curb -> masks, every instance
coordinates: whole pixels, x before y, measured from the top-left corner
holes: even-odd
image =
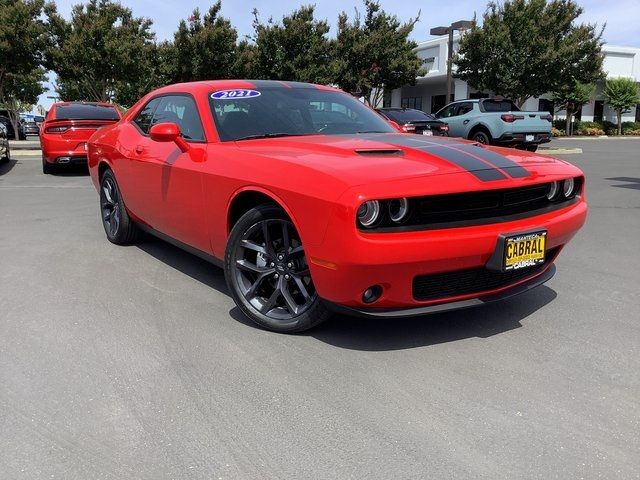
[[[583,150],[580,148],[550,148],[548,149],[538,149],[537,153],[549,155],[553,155],[574,154],[583,154]]]
[[[601,136],[574,136],[566,137],[568,136],[557,137],[553,137],[554,141],[558,140],[561,141],[584,140],[640,140],[640,136],[622,135],[624,136],[611,136],[603,135]]]
[[[41,151],[40,149],[36,150],[25,150],[17,149],[19,150],[11,149],[10,155],[13,159],[13,157],[26,156],[39,156],[41,155]]]

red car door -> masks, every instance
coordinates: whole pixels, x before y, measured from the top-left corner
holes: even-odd
[[[162,233],[198,249],[210,252],[209,240],[205,228],[203,201],[202,176],[203,162],[206,158],[206,141],[197,108],[192,96],[177,94],[155,98],[147,104],[150,108],[143,108],[134,121],[139,129],[128,153],[129,161],[126,169],[125,198],[133,213],[149,226]],[[151,139],[147,132],[152,125],[166,122],[176,123],[180,128],[182,135],[189,143],[190,149],[184,153],[174,142],[158,142]]]

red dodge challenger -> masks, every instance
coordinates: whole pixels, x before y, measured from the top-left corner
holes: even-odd
[[[119,245],[135,242],[145,230],[223,266],[228,287],[239,308],[259,326],[282,333],[310,329],[337,311],[372,317],[401,317],[480,305],[524,292],[552,278],[555,258],[583,224],[587,213],[582,171],[563,161],[527,152],[438,137],[420,137],[398,133],[384,119],[350,95],[330,87],[281,81],[226,80],[176,84],[151,92],[130,109],[120,122],[100,129],[88,141],[88,160],[92,180],[99,191],[102,220],[108,240]]]

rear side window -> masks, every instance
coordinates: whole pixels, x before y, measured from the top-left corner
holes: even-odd
[[[469,102],[459,103],[456,113],[456,116],[464,115],[472,111],[473,109],[473,104]]]
[[[140,129],[144,134],[148,134],[149,129],[152,121],[154,112],[156,108],[160,102],[161,98],[154,98],[145,105],[133,121]]]
[[[72,104],[70,105],[58,105],[55,109],[55,120],[109,120],[118,121],[120,118],[115,108],[111,106],[96,105],[90,104]]]
[[[500,100],[502,101],[494,100],[482,100],[481,103],[481,107],[484,112],[500,112],[519,111],[519,109],[512,101],[508,100]]]
[[[182,137],[187,140],[202,141],[205,139],[202,125],[196,104],[191,96],[181,95],[169,95],[157,98],[160,100],[154,112],[151,125],[168,122],[175,123],[179,126]]]

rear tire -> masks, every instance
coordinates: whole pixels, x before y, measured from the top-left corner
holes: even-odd
[[[56,172],[57,170],[57,166],[46,161],[43,156],[42,161],[42,166],[43,174],[52,174]]]
[[[132,221],[127,212],[118,186],[114,175],[111,170],[106,170],[103,174],[100,180],[100,212],[103,225],[107,237],[110,242],[119,245],[126,245],[134,243],[140,238],[142,232],[136,224]]]
[[[538,149],[538,145],[528,145],[527,147],[526,145],[526,150],[530,152],[536,152]]]
[[[486,132],[482,130],[477,130],[479,131],[475,131],[470,137],[470,140],[472,140],[478,143],[488,145],[491,143],[491,139],[489,134]]]
[[[327,320],[332,314],[317,294],[313,284],[300,238],[292,223],[283,210],[274,205],[265,204],[251,209],[238,220],[231,231],[225,254],[225,276],[228,287],[236,304],[245,315],[255,323],[263,328],[280,333],[292,333],[307,330]]]

